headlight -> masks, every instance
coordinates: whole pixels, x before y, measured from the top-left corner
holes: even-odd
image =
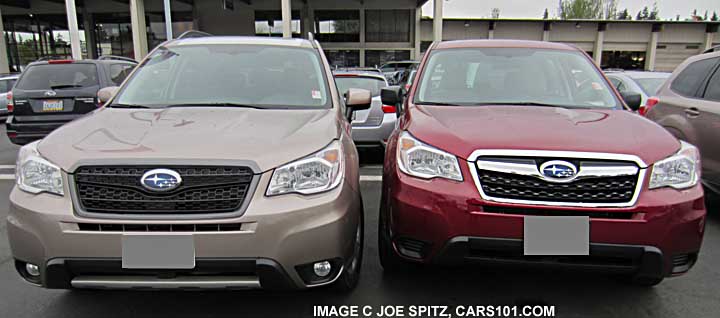
[[[27,192],[35,194],[43,192],[53,193],[59,195],[64,195],[61,169],[57,166],[42,158],[37,150],[38,141],[24,146],[19,150],[16,166],[16,181],[19,188]]]
[[[330,190],[338,186],[344,173],[344,161],[342,149],[340,142],[336,140],[325,148],[318,152],[307,157],[276,168],[272,175],[270,183],[265,194],[268,196],[290,193],[312,194]]]
[[[678,189],[688,188],[696,185],[699,179],[699,167],[700,169],[699,153],[696,147],[688,143],[681,141],[681,149],[675,154],[670,157],[659,161],[654,164],[649,186],[650,190],[651,189],[669,186]]]
[[[403,130],[398,140],[397,151],[398,163],[400,170],[409,175],[421,178],[429,179],[437,177],[459,181],[463,180],[462,176],[456,156],[423,143],[415,138],[407,132]]]

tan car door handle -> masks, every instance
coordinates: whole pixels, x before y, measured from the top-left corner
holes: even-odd
[[[693,107],[685,109],[686,116],[689,117],[696,117],[700,116],[700,112],[697,108]]]

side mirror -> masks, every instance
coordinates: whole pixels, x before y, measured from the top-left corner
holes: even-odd
[[[346,115],[349,119],[353,111],[368,109],[370,108],[372,102],[372,98],[370,90],[351,88],[347,90],[344,96],[346,105],[348,107],[348,111]]]
[[[638,93],[630,92],[624,91],[626,92],[620,92],[620,94],[623,99],[630,109],[634,111],[638,111],[641,105],[642,101],[641,95]]]
[[[100,103],[103,104],[110,100],[117,92],[120,88],[116,86],[109,86],[111,87],[106,87],[101,89],[97,92],[97,96]]]
[[[390,86],[381,89],[381,100],[384,105],[394,105],[401,104],[403,100],[403,92],[401,86]]]

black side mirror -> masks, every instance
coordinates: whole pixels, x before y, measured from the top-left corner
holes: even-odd
[[[396,114],[399,118],[403,111],[402,106],[403,108],[403,100],[405,92],[401,86],[390,86],[381,89],[381,98],[383,105],[395,106]]]
[[[629,108],[634,111],[638,111],[641,105],[642,101],[641,95],[638,93],[630,92],[626,91],[624,92],[620,92],[620,94],[623,99]]]

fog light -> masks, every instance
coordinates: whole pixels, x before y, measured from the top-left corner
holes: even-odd
[[[39,268],[38,266],[33,264],[27,263],[25,267],[27,273],[32,276],[35,277],[39,276],[40,274]]]
[[[314,272],[317,276],[321,277],[325,277],[330,274],[332,268],[331,263],[327,261],[322,261],[324,262],[318,262],[313,265]]]

